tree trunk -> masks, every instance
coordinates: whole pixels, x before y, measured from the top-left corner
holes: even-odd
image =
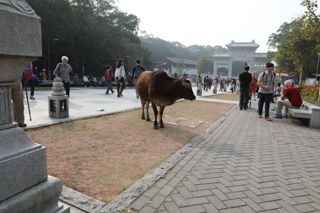
[[[303,67],[301,67],[300,73],[299,86],[302,84],[302,77],[303,71]]]

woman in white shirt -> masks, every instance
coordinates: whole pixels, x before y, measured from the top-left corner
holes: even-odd
[[[117,83],[117,97],[123,97],[122,93],[125,87],[125,83],[126,75],[125,70],[123,64],[123,59],[119,59],[116,64],[115,78]],[[120,87],[120,83],[121,85],[121,90]]]

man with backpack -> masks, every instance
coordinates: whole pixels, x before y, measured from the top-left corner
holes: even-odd
[[[269,113],[270,103],[273,98],[273,90],[275,83],[275,73],[273,72],[274,68],[274,64],[270,62],[269,61],[266,65],[267,71],[261,73],[259,76],[257,85],[259,86],[259,101],[258,118],[262,118],[262,113],[264,102],[265,104],[265,119],[268,121],[272,121],[272,118],[269,117]]]
[[[135,86],[136,86],[138,78],[139,78],[140,74],[144,71],[146,70],[140,65],[140,60],[137,60],[135,61],[136,65],[133,69],[132,74],[132,78],[130,78],[134,80],[134,82]],[[139,96],[136,90],[136,97],[139,98]]]

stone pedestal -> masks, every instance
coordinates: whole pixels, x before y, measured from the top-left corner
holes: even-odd
[[[61,81],[61,78],[58,77],[54,79],[53,88],[52,86],[53,91],[51,94],[51,96],[48,96],[48,103],[49,113],[49,117],[58,118],[64,118],[69,117],[69,109],[68,96],[65,95],[63,85]]]
[[[42,54],[41,42],[41,19],[37,16],[32,8],[27,4],[25,0],[0,0],[0,86],[0,213],[22,212],[45,213],[70,213],[70,208],[58,203],[62,188],[62,184],[59,179],[48,176],[47,172],[46,153],[46,149],[40,145],[35,143],[30,140],[22,129],[17,127],[17,124],[13,124],[13,120],[11,102],[11,86],[13,82],[20,78],[27,64],[34,60]]]
[[[201,84],[199,84],[197,88],[197,96],[202,96],[202,91]]]
[[[0,126],[0,130],[3,129],[5,129],[18,126],[16,125],[18,124],[13,124],[12,110],[11,103],[11,85],[13,85],[13,83],[0,83]],[[1,159],[1,155],[0,157]]]
[[[217,94],[217,85],[214,85],[213,88],[213,94]]]

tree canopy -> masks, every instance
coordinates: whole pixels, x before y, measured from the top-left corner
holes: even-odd
[[[212,58],[211,60],[208,56],[202,55],[197,61],[196,66],[198,70],[199,75],[201,73],[206,73],[204,72],[208,70],[206,69],[213,67],[214,62],[213,64]]]
[[[269,57],[271,56],[273,60],[277,63],[277,68],[282,72],[288,73],[294,71],[300,72],[300,84],[303,77],[307,76],[311,76],[315,69],[317,61],[317,52],[319,45],[319,39],[314,37],[307,33],[308,21],[300,17],[298,17],[290,23],[286,23],[282,24],[277,32],[270,35],[268,43],[271,48],[277,49],[277,53],[269,53]]]
[[[56,65],[60,60],[61,56],[65,55],[69,57],[69,62],[74,69],[75,73],[82,74],[82,66],[85,65],[85,75],[93,75],[102,76],[108,64],[114,68],[116,63],[119,58],[123,58],[126,62],[126,56],[131,56],[127,64],[132,63],[133,58],[137,57],[141,60],[147,61],[150,66],[148,59],[152,53],[147,49],[141,46],[139,37],[137,35],[139,29],[138,27],[140,20],[134,15],[125,13],[118,10],[113,0],[74,0],[70,1],[66,0],[26,0],[41,18],[42,26],[42,37],[43,55],[34,65],[40,68],[48,68],[48,53],[50,57],[50,68],[51,74]]]
[[[111,65],[115,70],[115,64],[119,58],[123,58],[126,71],[130,71],[135,64],[135,60],[138,58],[146,69],[152,69],[153,62],[160,61],[166,61],[166,57],[171,57],[178,58],[182,54],[185,59],[197,60],[203,55],[211,58],[213,53],[218,52],[227,52],[228,50],[221,46],[206,46],[198,45],[186,46],[178,42],[171,42],[149,35],[144,32],[140,37],[138,36],[140,19],[137,16],[120,11],[117,7],[115,0],[26,0],[41,18],[42,28],[42,42],[43,56],[38,59],[34,64],[40,70],[44,68],[51,71],[51,75],[58,62],[61,62],[61,56],[69,56],[69,64],[73,67],[74,72],[82,76],[82,67],[85,67],[84,75],[92,75],[103,76],[107,65]],[[212,72],[213,67],[209,67],[207,71]]]

